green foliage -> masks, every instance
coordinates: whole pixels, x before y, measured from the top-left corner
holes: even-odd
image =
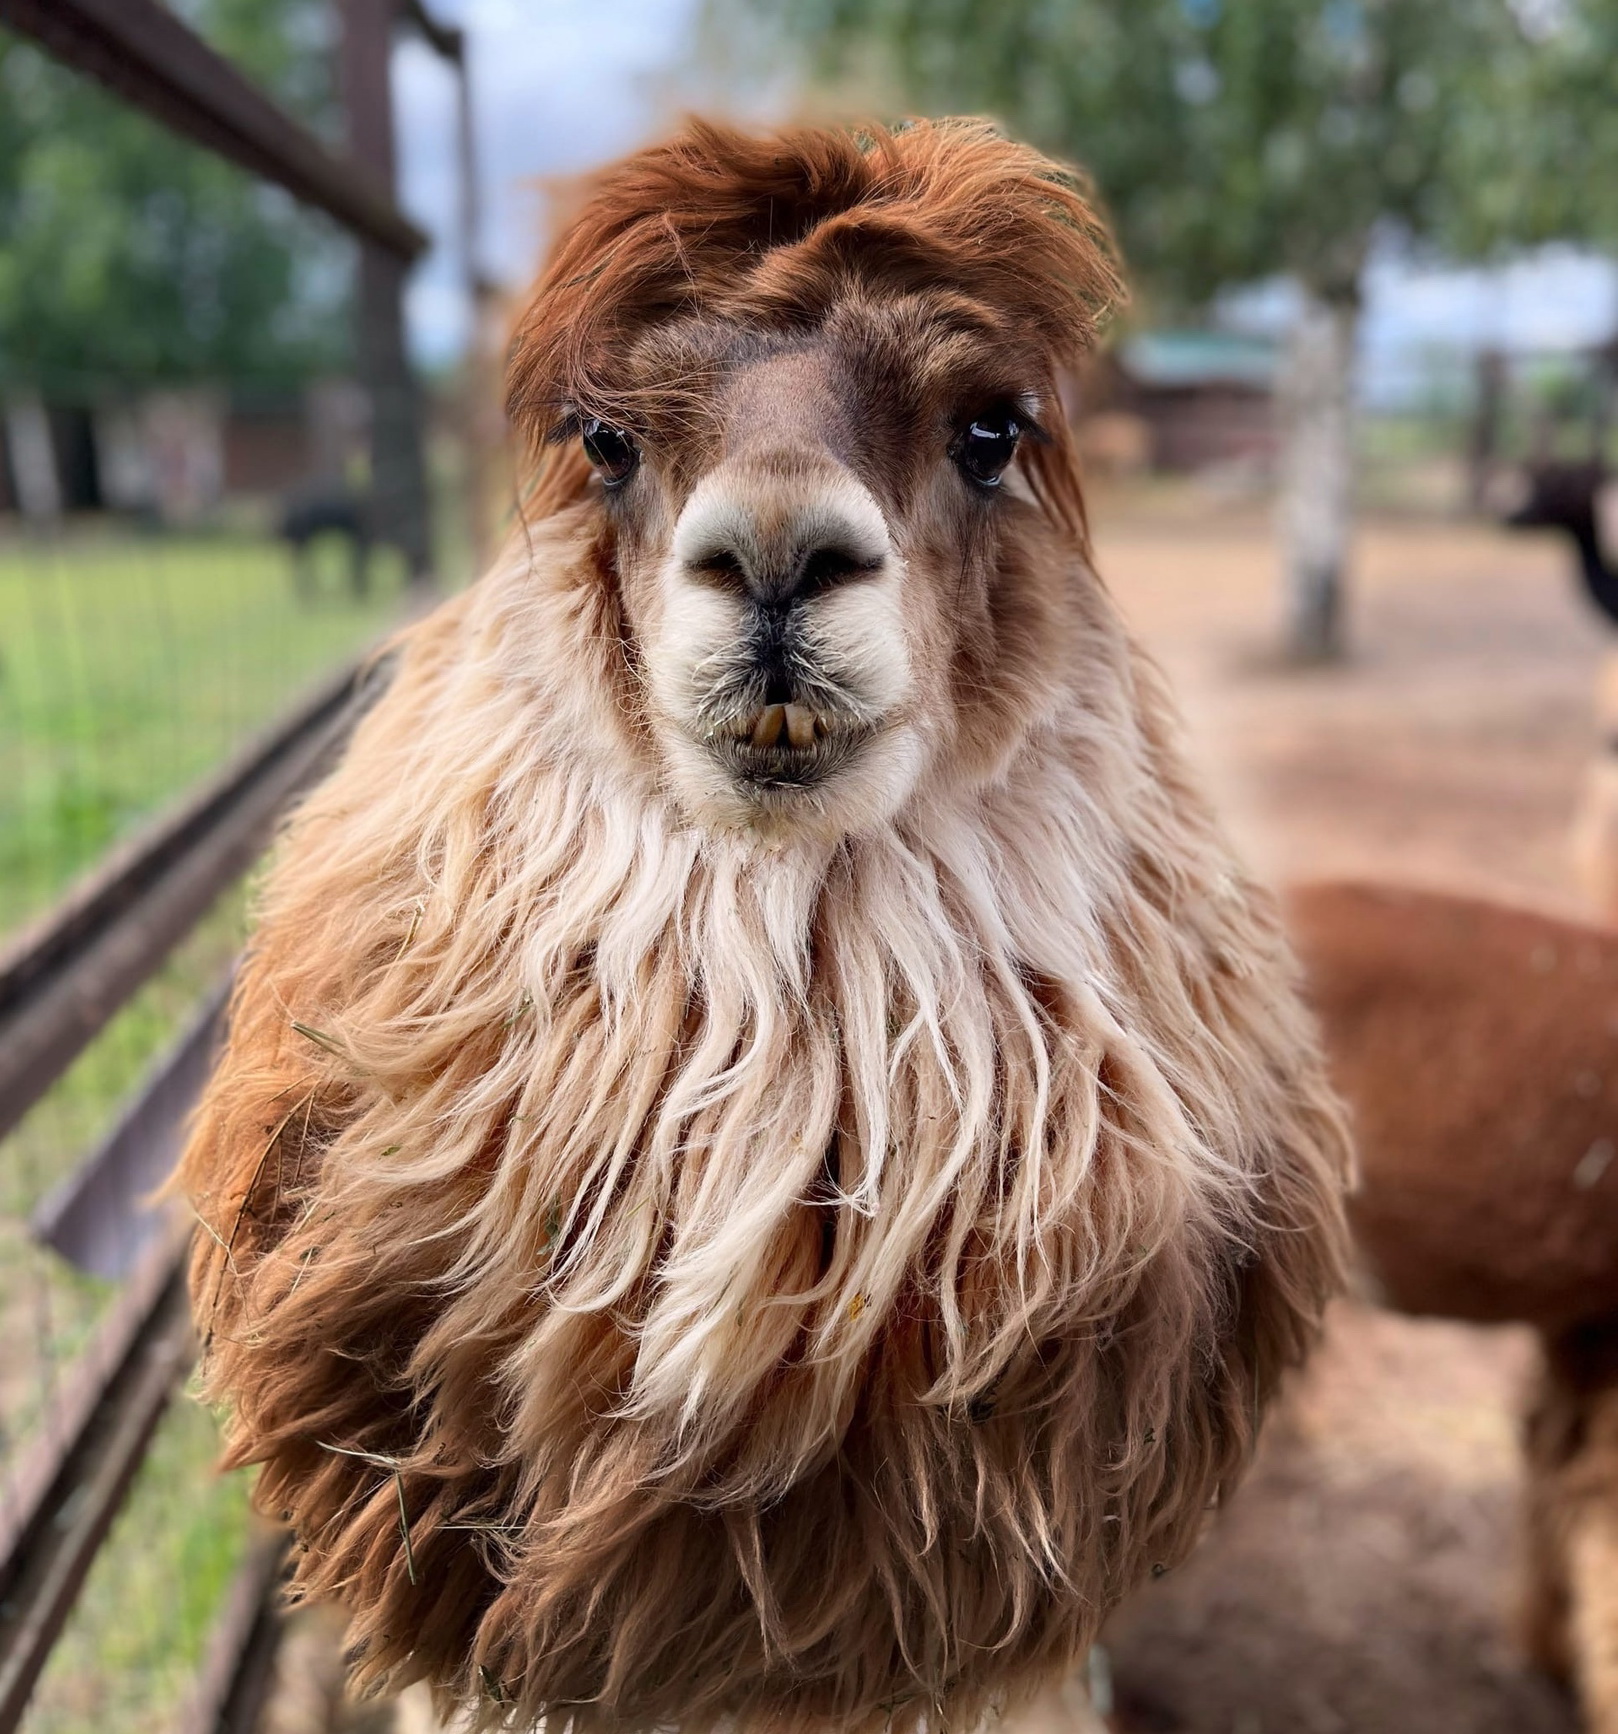
[[[201,380],[278,384],[333,367],[343,354],[344,245],[324,222],[297,209],[292,199],[165,129],[28,44],[0,34],[0,388],[30,386],[67,398],[92,396],[109,385],[133,387]],[[329,123],[331,103],[316,0],[198,0],[191,19],[234,63],[307,119]]]
[[[1472,195],[1458,212],[1452,240],[1461,251],[1484,253],[1516,245],[1568,240],[1610,249],[1618,246],[1618,0],[1518,0],[1515,9],[1531,46],[1528,52],[1497,52],[1490,68],[1488,102],[1475,103],[1458,117],[1451,158]]]
[[[1389,224],[1422,241],[1478,247],[1512,238],[1523,224],[1512,212],[1479,221],[1489,191],[1473,183],[1486,148],[1498,154],[1501,93],[1520,86],[1516,111],[1538,124],[1543,91],[1565,46],[1532,32],[1509,0],[994,0],[752,0],[753,8],[811,48],[819,72],[834,79],[874,62],[899,99],[929,109],[987,111],[1048,149],[1082,162],[1093,175],[1134,272],[1169,300],[1199,304],[1222,286],[1286,272],[1326,299],[1352,300],[1372,235]],[[1551,165],[1523,163],[1525,182]]]

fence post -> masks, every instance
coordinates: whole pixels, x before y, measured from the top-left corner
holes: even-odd
[[[408,266],[398,257],[362,239],[355,316],[360,374],[371,401],[371,504],[383,538],[402,549],[416,584],[429,581],[432,557],[421,395],[406,354],[403,302]],[[347,114],[351,154],[392,198],[396,179],[389,55],[398,0],[341,0],[341,88]]]

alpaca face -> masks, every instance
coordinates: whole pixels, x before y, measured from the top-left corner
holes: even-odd
[[[689,320],[655,330],[624,357],[625,398],[641,410],[628,426],[577,416],[580,440],[597,473],[606,553],[641,676],[639,696],[665,781],[691,817],[722,826],[844,833],[887,820],[964,731],[977,748],[1006,728],[977,715],[976,688],[1027,685],[1030,644],[1007,642],[1003,622],[1037,607],[1025,546],[1041,522],[1018,470],[1018,446],[1038,437],[1038,406],[1048,391],[1034,362],[997,338],[995,311],[940,293],[877,306],[857,298],[832,308],[812,332],[783,334],[733,321]],[[1055,634],[1042,645],[1053,666],[1061,648]]]

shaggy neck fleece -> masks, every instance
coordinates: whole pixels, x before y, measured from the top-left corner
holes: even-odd
[[[258,1500],[297,1528],[299,1590],[345,1603],[365,1670],[395,1683],[426,1676],[482,1723],[617,1728],[958,1726],[1075,1664],[1109,1607],[1146,1572],[1175,1563],[1243,1459],[1279,1370],[1305,1347],[1336,1275],[1344,1143],[1270,907],[1237,870],[1177,758],[1166,701],[1087,572],[1072,575],[1087,650],[1082,673],[1046,694],[1001,762],[966,787],[939,769],[890,824],[830,843],[702,832],[681,823],[625,715],[616,638],[566,512],[475,589],[408,634],[393,685],[285,837],[235,1001],[230,1039],[181,1171],[201,1219],[194,1279],[212,1393],[233,1405],[231,1459],[262,1464]]]

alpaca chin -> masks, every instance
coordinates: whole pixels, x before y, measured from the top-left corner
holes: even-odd
[[[661,743],[670,794],[691,822],[719,833],[749,833],[778,846],[800,837],[823,845],[868,832],[892,819],[919,782],[927,760],[922,740],[915,726],[897,721],[857,741],[845,761],[812,783],[762,783],[737,774],[722,762],[707,743],[674,729]]]

